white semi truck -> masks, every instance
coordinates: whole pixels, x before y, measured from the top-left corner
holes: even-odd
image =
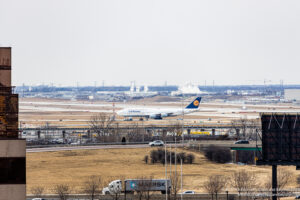
[[[102,190],[102,194],[106,195],[106,194],[127,193],[132,193],[142,191],[157,191],[163,193],[161,194],[165,194],[166,192],[170,193],[171,189],[171,181],[168,179],[128,179],[124,181],[124,189],[122,186],[122,181],[120,180],[115,180],[109,183],[108,187],[103,188]]]

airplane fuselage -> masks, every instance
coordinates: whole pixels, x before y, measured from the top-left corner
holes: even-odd
[[[128,108],[117,112],[117,114],[126,118],[127,117],[140,117],[156,119],[161,119],[165,117],[169,117],[174,116],[186,114],[197,111],[201,100],[201,97],[197,97],[194,101],[191,102],[188,106],[183,109],[183,108],[168,109],[164,109],[144,108]]]
[[[151,108],[132,109],[128,108],[130,109],[125,109],[121,111],[118,112],[118,115],[125,117],[136,117],[155,118],[159,118],[175,116],[182,115],[183,113],[186,114],[193,112],[198,111],[198,109],[192,109],[194,110],[188,109],[149,109]]]

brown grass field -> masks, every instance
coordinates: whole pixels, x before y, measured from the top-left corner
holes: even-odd
[[[67,184],[71,186],[73,193],[78,193],[82,190],[84,183],[89,176],[102,176],[106,183],[112,180],[123,178],[138,178],[142,176],[148,176],[152,175],[155,178],[165,178],[165,167],[160,164],[145,164],[143,161],[144,156],[150,153],[153,148],[141,148],[139,149],[112,149],[90,150],[80,150],[51,152],[27,153],[27,193],[30,194],[31,188],[37,186],[44,186],[48,193],[52,193],[51,189],[56,184]],[[252,166],[229,164],[218,164],[210,162],[200,153],[193,153],[195,156],[195,164],[183,164],[183,189],[186,190],[190,189],[200,192],[204,190],[201,187],[208,176],[217,174],[222,175],[229,175],[233,172],[239,170],[244,170],[257,173],[259,183],[264,183],[271,172],[271,167],[265,166]],[[294,174],[293,182],[289,183],[289,187],[296,187],[296,178],[299,172],[295,170],[295,166],[283,167]],[[180,171],[180,165],[178,165],[178,171]],[[183,151],[179,149],[177,151]]]

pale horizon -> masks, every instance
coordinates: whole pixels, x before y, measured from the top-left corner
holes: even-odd
[[[287,1],[260,1],[256,0],[248,1],[198,1],[194,0],[186,1],[174,0],[154,1],[122,0],[103,1],[95,0],[86,1],[80,0],[51,0],[40,1],[36,0],[22,1],[0,0],[0,46],[12,46],[12,84],[16,86],[50,84],[66,86],[76,86],[78,81],[79,86],[95,86],[95,80],[100,87],[105,80],[105,85],[130,85],[130,81],[136,81],[137,85],[169,85],[182,85],[189,82],[198,85],[215,85],[250,85],[279,84],[282,79],[284,84],[300,84],[299,76],[300,68],[300,42],[299,35],[300,29],[297,25],[300,19],[300,2],[295,0]]]

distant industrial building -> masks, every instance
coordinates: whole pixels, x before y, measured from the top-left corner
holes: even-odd
[[[171,96],[196,96],[201,94],[205,94],[205,92],[200,91],[199,87],[195,85],[191,84],[193,83],[189,83],[179,87],[177,91],[175,91],[171,92]]]
[[[11,85],[11,47],[0,47],[0,200],[22,200],[26,199],[26,161],[25,157],[26,155],[26,141],[18,138],[18,95],[13,93],[13,88]]]
[[[131,98],[135,99],[147,97],[152,97],[157,95],[159,93],[152,91],[153,92],[149,91],[149,90],[147,85],[144,86],[144,90],[142,91],[141,92],[141,88],[140,86],[136,86],[134,82],[131,83],[130,91],[126,92],[125,91],[125,95]]]
[[[300,89],[285,89],[284,92],[284,96],[286,100],[293,100],[300,101]]]

